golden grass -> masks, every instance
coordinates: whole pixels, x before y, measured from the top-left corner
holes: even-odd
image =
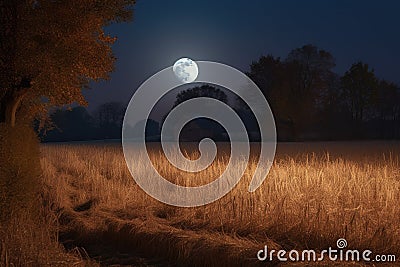
[[[82,260],[85,256],[76,250],[68,254],[58,241],[57,217],[51,206],[54,201],[46,196],[46,188],[43,187],[40,162],[39,143],[36,135],[31,127],[23,124],[11,128],[0,122],[0,267],[33,266],[99,266],[95,262]]]
[[[0,243],[0,267],[28,266],[48,266],[67,267],[72,266],[81,267],[88,266],[95,267],[99,264],[89,259],[87,255],[78,250],[71,250],[68,254],[53,234],[57,232],[53,225],[48,218],[43,219],[39,225],[37,221],[32,220],[30,215],[25,213],[14,216],[7,227],[0,227],[1,242]]]
[[[191,208],[176,208],[158,202],[145,194],[132,179],[125,164],[121,148],[117,145],[43,145],[41,160],[49,201],[60,215],[61,233],[75,245],[87,247],[96,253],[93,243],[108,242],[129,253],[135,250],[146,256],[164,258],[181,264],[202,266],[207,265],[229,266],[240,265],[257,265],[256,252],[266,244],[273,248],[296,249],[313,249],[320,250],[335,246],[337,238],[345,238],[352,249],[370,249],[375,253],[400,255],[400,143],[367,143],[345,143],[285,144],[278,147],[278,155],[267,178],[259,189],[253,193],[246,192],[258,157],[253,156],[242,179],[234,190],[218,201],[203,207]],[[210,167],[197,176],[183,174],[171,166],[156,148],[150,152],[155,165],[177,183],[189,183],[197,178],[218,176],[225,166],[223,155]],[[101,260],[108,261],[105,256]]]

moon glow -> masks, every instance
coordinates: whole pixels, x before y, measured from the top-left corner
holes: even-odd
[[[188,58],[182,58],[178,60],[177,60],[174,65],[173,67],[173,71],[175,75],[181,82],[186,83],[190,83],[196,80],[197,77],[199,72],[196,62]]]

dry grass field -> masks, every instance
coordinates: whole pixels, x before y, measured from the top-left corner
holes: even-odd
[[[233,191],[214,203],[196,208],[178,208],[163,204],[146,195],[133,180],[126,166],[121,147],[116,144],[43,144],[41,161],[45,181],[44,198],[47,206],[58,216],[59,240],[69,249],[77,249],[103,265],[162,266],[258,266],[272,265],[290,266],[279,262],[260,263],[257,259],[257,251],[267,245],[271,249],[299,250],[312,249],[319,251],[335,246],[337,238],[346,238],[351,249],[369,249],[375,254],[394,254],[400,260],[400,142],[344,142],[340,143],[295,143],[279,144],[275,161],[267,178],[259,189],[253,193],[246,191],[258,158],[254,152],[245,174]],[[150,152],[154,165],[171,180],[177,183],[193,184],[204,183],[204,179],[214,179],[224,170],[227,154],[220,152],[214,164],[199,174],[190,174],[181,173],[169,164],[157,148],[151,148]],[[334,262],[321,262],[318,266],[332,266]],[[189,155],[196,156],[196,151],[189,151]],[[339,262],[336,266],[344,266],[345,262]],[[140,161],[134,164],[140,169]],[[233,164],[248,164],[245,162],[236,162]]]

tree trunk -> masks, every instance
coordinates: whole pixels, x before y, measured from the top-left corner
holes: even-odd
[[[3,122],[10,126],[10,127],[14,127],[16,123],[16,114],[22,100],[26,94],[27,93],[26,89],[21,91],[15,91],[10,94],[7,94],[1,101],[1,122]]]
[[[288,120],[290,121],[290,127],[291,141],[296,141],[294,142],[298,141],[298,135],[297,126],[293,120],[292,119]]]

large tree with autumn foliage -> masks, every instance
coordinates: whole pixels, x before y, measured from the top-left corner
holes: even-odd
[[[112,53],[111,46],[116,39],[104,33],[104,27],[112,23],[126,21],[131,19],[134,0],[70,0],[66,1],[52,0],[0,0],[0,121],[12,127],[26,116],[30,117],[46,110],[44,108],[74,103],[85,104],[81,91],[91,81],[96,81],[107,78],[113,67],[115,59]]]
[[[135,0],[0,0],[0,233],[7,233],[16,228],[21,235],[20,239],[10,238],[6,235],[0,235],[0,244],[13,244],[1,248],[0,262],[4,262],[8,265],[19,266],[22,258],[39,266],[36,258],[29,258],[29,254],[21,248],[30,247],[33,251],[41,240],[36,240],[31,236],[32,230],[26,230],[33,225],[39,225],[35,230],[47,228],[47,224],[43,225],[44,220],[39,219],[44,201],[40,197],[43,193],[41,188],[42,182],[41,178],[40,153],[36,135],[30,127],[34,118],[40,114],[48,114],[48,109],[55,106],[67,105],[75,102],[84,106],[85,100],[82,95],[82,88],[87,87],[90,81],[96,81],[107,78],[113,69],[115,59],[111,47],[115,39],[104,32],[104,27],[112,23],[127,21],[132,17],[132,6]],[[40,255],[35,251],[31,255]],[[19,248],[13,251],[10,247]],[[48,244],[53,244],[48,240]]]

